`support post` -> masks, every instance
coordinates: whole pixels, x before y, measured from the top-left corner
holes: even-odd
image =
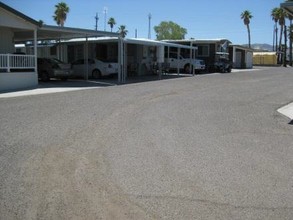
[[[192,73],[192,76],[194,76],[194,67],[192,65],[192,58],[193,60],[192,53],[193,51],[192,46],[192,42],[190,42],[190,69],[189,73]]]
[[[86,41],[84,45],[85,46],[84,50],[84,54],[85,68],[85,74],[84,79],[87,80],[88,80],[88,75],[89,69],[88,64],[89,66],[88,59],[88,38],[86,35]]]
[[[177,60],[179,60],[180,56],[180,49],[181,48],[177,47]],[[179,62],[177,62],[177,74],[179,77],[180,67],[179,66]]]
[[[35,29],[34,32],[34,56],[35,70],[34,68],[36,74],[37,72],[37,29]]]
[[[236,49],[234,45],[233,47],[233,67],[235,67],[235,65],[234,65],[236,62]]]
[[[10,54],[7,54],[7,72],[10,72]]]
[[[128,54],[127,47],[127,43],[124,42],[123,45],[123,83],[127,82],[126,81],[127,75],[127,52]]]

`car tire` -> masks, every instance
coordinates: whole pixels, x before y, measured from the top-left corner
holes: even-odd
[[[186,64],[184,67],[184,72],[188,74],[190,73],[190,64]],[[193,66],[191,64],[191,70]],[[191,73],[192,75],[192,72]]]
[[[48,72],[44,71],[42,72],[41,73],[41,78],[40,76],[41,80],[41,81],[46,82],[48,82],[50,79]]]
[[[97,69],[95,69],[94,71],[93,69],[92,75],[93,79],[100,79],[101,77],[101,71]]]

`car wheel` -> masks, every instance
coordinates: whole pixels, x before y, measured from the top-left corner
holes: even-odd
[[[50,79],[48,72],[44,71],[41,73],[41,80],[45,82],[49,81]]]
[[[96,69],[92,72],[92,77],[95,79],[97,79],[101,78],[101,71]]]
[[[188,74],[190,73],[190,64],[186,64],[184,67],[184,72]],[[191,65],[191,67],[192,67],[192,66]]]
[[[228,74],[229,73],[233,70],[232,69],[230,66],[227,70]]]
[[[225,68],[224,67],[220,67],[220,73],[225,73]]]

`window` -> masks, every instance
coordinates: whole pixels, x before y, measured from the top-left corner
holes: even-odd
[[[208,57],[209,55],[209,45],[199,45],[198,48],[197,52],[197,56]]]

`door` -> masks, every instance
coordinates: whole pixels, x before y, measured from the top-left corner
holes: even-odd
[[[242,53],[240,52],[236,52],[236,57],[235,68],[241,68]]]
[[[246,55],[246,68],[253,68],[253,53],[251,52],[247,52]]]

